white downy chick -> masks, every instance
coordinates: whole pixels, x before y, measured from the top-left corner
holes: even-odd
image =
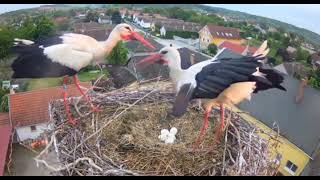
[[[164,134],[164,135],[168,135],[169,133],[170,132],[166,129],[162,129],[161,131],[161,135]]]
[[[169,134],[169,131],[166,129],[162,129],[161,131],[161,135],[158,136],[158,137],[161,141],[165,141],[167,138]]]
[[[161,135],[158,136],[158,137],[161,141],[165,141],[167,139],[168,135],[161,134]]]
[[[168,133],[168,136],[166,140],[165,139],[165,144],[173,144],[176,138],[174,137],[176,136],[170,133],[169,135]]]
[[[177,133],[177,128],[173,127],[170,129],[170,134],[176,135]]]

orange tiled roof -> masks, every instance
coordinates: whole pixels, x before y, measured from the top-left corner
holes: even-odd
[[[243,46],[238,44],[232,43],[228,41],[225,41],[219,45],[219,49],[226,48],[236,53],[241,54],[245,51],[246,47],[247,46]],[[251,46],[249,48],[249,53],[253,54],[253,53],[257,51],[258,48]]]
[[[9,115],[8,113],[0,113],[0,127],[2,127],[2,126],[10,124]]]
[[[33,125],[33,124],[44,123],[50,121],[48,112],[49,106],[48,106],[50,101],[63,98],[63,90],[61,85],[60,87],[56,87],[26,92],[13,94],[10,95],[10,106],[11,120],[14,125],[22,126]],[[72,84],[73,85],[68,85],[68,96],[80,96],[80,92],[77,90],[76,86]],[[81,83],[81,86],[88,88],[91,88],[91,83]]]

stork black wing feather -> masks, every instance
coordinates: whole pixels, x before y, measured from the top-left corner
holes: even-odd
[[[184,84],[180,89],[176,97],[173,107],[172,111],[172,115],[179,117],[183,115],[186,111],[188,106],[189,101],[191,100],[193,89],[191,85],[192,84]]]
[[[216,60],[216,61],[204,67],[196,76],[197,87],[195,89],[192,98],[214,98],[216,97],[233,83],[252,81],[257,82],[257,87],[256,92],[260,90],[266,90],[266,89],[283,87],[279,84],[283,82],[283,77],[278,73],[272,70],[262,69],[262,64],[258,61],[264,59],[264,57],[244,57],[242,58],[232,58]],[[266,74],[266,78],[262,77],[251,75],[257,71],[257,68],[261,69],[261,72]]]

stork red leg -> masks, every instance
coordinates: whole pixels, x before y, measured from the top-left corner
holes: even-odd
[[[201,130],[199,137],[198,137],[194,146],[193,149],[194,150],[199,147],[199,146],[203,140],[204,137],[206,133],[206,131],[209,125],[209,117],[211,113],[212,109],[212,107],[208,107],[206,111],[205,118],[202,129]]]
[[[64,91],[64,95],[63,96],[65,108],[68,120],[69,123],[73,125],[76,125],[76,121],[73,118],[71,112],[70,106],[67,99],[67,89],[68,77],[64,77],[64,81],[63,79],[64,83],[63,85],[64,87],[63,86]]]
[[[221,136],[224,128],[225,123],[224,120],[224,110],[225,112],[224,105],[222,104],[220,104],[220,127],[216,130],[215,141],[217,143],[221,142],[220,141]]]
[[[90,105],[92,109],[93,112],[100,112],[101,110],[93,105],[89,96],[87,96],[87,94],[83,92],[83,91],[80,86],[80,82],[77,75],[75,75],[74,78],[74,83],[75,83],[77,88],[80,92],[85,98],[88,103],[90,103]]]

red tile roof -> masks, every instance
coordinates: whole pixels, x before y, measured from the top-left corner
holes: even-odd
[[[12,132],[12,127],[10,125],[6,125],[4,126],[0,126],[0,176],[3,176],[4,172],[4,170],[6,162],[7,154],[10,141]]]
[[[239,30],[235,28],[231,28],[222,26],[218,26],[210,24],[207,25],[207,26],[212,36],[214,37],[228,39],[241,39],[240,35]]]
[[[224,41],[224,42],[220,44],[218,48],[220,49],[225,48],[226,48],[236,53],[241,54],[245,51],[246,47],[247,46],[243,46],[238,44],[232,43],[228,41]],[[249,53],[253,54],[253,53],[257,51],[258,48],[250,46],[249,49]]]
[[[0,127],[2,127],[2,126],[10,124],[9,114],[7,113],[0,113]]]
[[[62,87],[56,87],[26,92],[13,94],[10,95],[10,108],[11,118],[12,124],[20,126],[24,126],[48,122],[49,120],[48,106],[50,101],[63,98],[63,91]],[[75,85],[68,85],[68,96],[80,96],[80,92],[77,89]],[[81,83],[81,86],[88,88],[91,87],[91,83]]]

